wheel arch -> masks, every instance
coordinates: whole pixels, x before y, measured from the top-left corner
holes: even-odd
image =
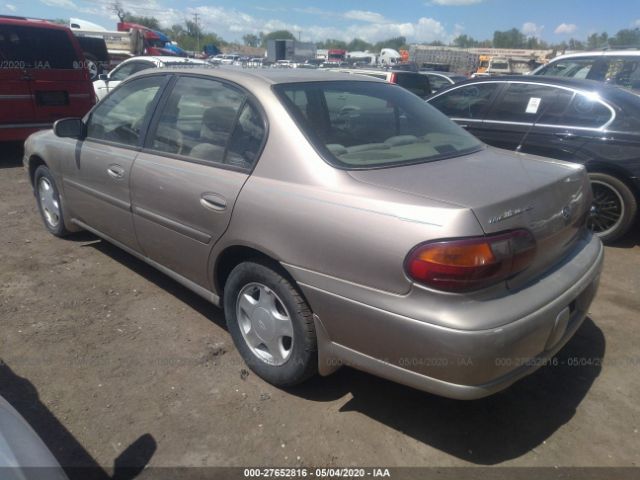
[[[39,166],[43,165],[48,167],[48,165],[41,156],[37,154],[34,154],[29,157],[28,164],[28,171],[29,179],[33,188],[34,182],[35,172]]]
[[[617,165],[613,165],[609,163],[595,162],[590,162],[584,165],[588,173],[598,173],[610,175],[616,178],[625,184],[632,192],[638,201],[640,202],[640,188],[631,179],[633,176],[631,172],[624,168]]]

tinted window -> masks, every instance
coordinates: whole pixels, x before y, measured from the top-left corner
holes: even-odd
[[[449,117],[458,118],[480,119],[484,117],[486,110],[490,105],[493,96],[502,85],[499,83],[480,83],[466,86],[454,89],[434,98],[428,102]]]
[[[566,125],[582,127],[599,128],[605,124],[611,119],[612,115],[611,111],[604,105],[596,99],[583,94],[576,94],[568,109],[563,119],[562,123]]]
[[[141,128],[148,119],[154,99],[165,80],[164,77],[154,76],[134,80],[122,85],[100,103],[92,113],[87,126],[87,136],[91,138],[109,141],[131,146],[135,146],[139,144]]]
[[[416,101],[416,97],[403,89],[389,84],[373,82],[323,82],[277,85],[275,89],[302,129],[330,163],[343,168],[372,168],[436,160],[468,153],[483,147],[479,141],[424,102]]]
[[[563,89],[541,85],[517,83],[508,84],[507,89],[497,101],[487,116],[486,120],[493,120],[519,122],[557,123],[557,114],[562,114],[572,97],[573,93]]]
[[[608,68],[606,76],[606,82],[614,84],[626,88],[640,90],[640,57],[610,57],[608,60]]]
[[[198,159],[221,163],[225,163],[225,150],[240,109],[245,99],[244,93],[237,89],[215,80],[191,77],[181,77],[177,82],[161,112],[156,131],[151,137],[151,148],[168,153],[190,156]]]
[[[443,77],[435,75],[428,75],[431,87],[433,91],[437,91],[448,86],[452,84],[453,83]]]
[[[8,62],[7,67],[11,67],[11,61],[25,62],[16,68],[61,69],[75,69],[82,68],[82,63],[78,61],[78,57],[67,32],[63,30],[4,25],[0,25],[0,60]]]
[[[588,57],[586,58],[570,58],[552,62],[548,65],[535,74],[540,75],[564,77],[579,78],[586,79],[598,57]]]
[[[416,73],[393,73],[396,79],[395,82],[402,87],[422,98],[426,98],[432,93],[429,79],[427,76]]]

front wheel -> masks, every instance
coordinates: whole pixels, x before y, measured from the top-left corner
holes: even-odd
[[[266,381],[277,386],[284,387],[300,383],[317,372],[317,350],[315,329],[311,310],[304,299],[290,281],[278,272],[278,267],[268,262],[248,261],[240,264],[233,269],[229,276],[224,289],[224,310],[229,331],[238,350],[249,368]]]
[[[637,212],[637,201],[635,195],[625,183],[616,177],[602,173],[590,173],[589,176],[593,193],[593,201],[588,221],[589,228],[600,237],[603,242],[610,243],[620,238],[629,230],[633,223]]]

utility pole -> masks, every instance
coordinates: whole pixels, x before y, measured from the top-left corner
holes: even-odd
[[[199,33],[200,35],[198,20],[199,22],[199,15],[196,11],[196,13],[194,13],[194,21],[196,29],[197,46],[196,51],[196,52],[200,53],[200,46],[199,41],[200,43]]]

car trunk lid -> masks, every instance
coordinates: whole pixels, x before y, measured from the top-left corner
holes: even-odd
[[[591,204],[591,190],[583,166],[491,148],[487,148],[474,154],[414,165],[383,169],[350,171],[350,175],[359,181],[432,199],[472,209],[485,234],[491,234],[526,227],[535,237],[537,248],[536,257],[528,269],[507,282],[508,287],[514,289],[519,288],[545,270],[562,260],[585,228],[585,221]]]

